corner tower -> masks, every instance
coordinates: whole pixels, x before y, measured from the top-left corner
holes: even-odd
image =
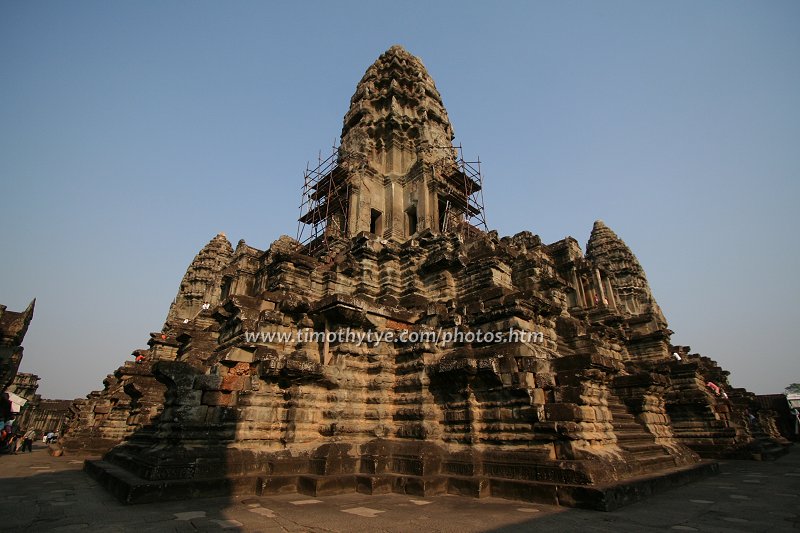
[[[611,284],[615,291],[620,304],[620,312],[632,316],[639,316],[651,313],[661,327],[666,327],[666,321],[653,295],[643,269],[637,258],[623,240],[601,220],[597,220],[594,224],[587,246],[586,257],[606,271],[610,277]]]
[[[233,255],[233,248],[224,233],[219,233],[197,254],[188,268],[182,280],[177,294],[169,309],[166,324],[180,323],[187,319],[192,320],[202,309],[204,304],[217,305],[220,301],[222,289],[222,271],[230,262]]]
[[[641,264],[625,242],[599,219],[594,224],[587,247],[586,257],[607,273],[617,301],[618,311],[624,319],[629,336],[628,349],[630,354],[639,361],[646,360],[657,361],[670,359],[670,337],[672,333],[662,312],[653,295]]]
[[[480,180],[464,171],[452,142],[454,134],[439,92],[421,61],[400,46],[393,46],[379,57],[368,69],[357,86],[344,119],[340,148],[328,166],[306,175],[307,208],[300,219],[301,223],[322,226],[312,235],[312,239],[349,238],[364,231],[389,240],[404,241],[421,230],[446,231],[454,229],[478,211],[469,198],[481,189]]]

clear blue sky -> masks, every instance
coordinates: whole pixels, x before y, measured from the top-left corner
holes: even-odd
[[[778,392],[800,377],[797,337],[800,297],[798,240],[800,187],[800,5],[797,1],[541,2],[74,2],[0,2],[0,301],[17,311],[37,296],[36,316],[27,336],[22,370],[42,376],[41,393],[52,398],[84,397],[160,328],[188,262],[219,231],[263,249],[282,234],[295,235],[303,168],[337,140],[350,97],[366,68],[393,43],[421,57],[441,92],[460,144],[483,161],[488,225],[505,236],[529,229],[549,243],[570,234],[585,245],[594,219],[604,219],[637,253],[678,342],[715,359],[732,372],[732,383],[760,393]]]

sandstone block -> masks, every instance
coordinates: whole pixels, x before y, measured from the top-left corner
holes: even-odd
[[[201,375],[196,378],[194,384],[194,389],[205,390],[220,390],[223,378],[218,375],[207,374],[205,375]]]
[[[223,391],[239,391],[248,389],[251,382],[249,376],[241,376],[228,374],[223,378],[219,388]]]
[[[212,391],[207,391],[202,393],[202,403],[211,406],[234,406],[236,403],[236,393],[232,392]]]
[[[535,383],[538,388],[550,388],[555,387],[555,375],[551,373],[538,373],[535,377]]]
[[[534,388],[531,392],[531,400],[532,404],[541,405],[545,404],[546,398],[545,391],[540,388]]]
[[[545,411],[548,420],[557,421],[571,421],[578,420],[581,416],[581,412],[579,406],[569,403],[551,403],[545,405]]]
[[[225,359],[226,361],[230,361],[250,363],[254,361],[254,353],[240,348],[233,348],[226,354]]]

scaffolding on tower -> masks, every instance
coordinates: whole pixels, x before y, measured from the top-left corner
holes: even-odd
[[[317,167],[312,168],[307,164],[304,176],[296,240],[304,247],[304,252],[310,255],[315,255],[321,251],[328,252],[333,240],[343,237],[346,233],[347,214],[349,198],[349,186],[345,172],[339,165],[340,156],[338,147],[334,146],[330,155],[323,159],[320,151]]]
[[[445,179],[448,189],[444,197],[445,203],[444,215],[440,215],[440,230],[444,232],[458,232],[465,241],[472,240],[479,232],[488,232],[483,193],[483,180],[480,157],[473,161],[467,161],[463,155],[463,146],[454,147],[457,151],[456,165],[458,169],[453,173],[436,172],[439,176]]]
[[[340,164],[348,156],[334,145],[331,155],[323,158],[320,151],[316,167],[311,168],[308,163],[304,175],[296,239],[307,255],[322,256],[329,255],[333,243],[348,237],[348,217],[350,189],[348,173]],[[465,241],[474,239],[478,234],[488,231],[483,196],[483,179],[480,159],[468,162],[464,157],[461,145],[445,147],[456,151],[455,167],[452,162],[433,165],[433,178],[441,181],[440,197],[445,202],[444,210],[439,212],[439,231],[459,233]]]

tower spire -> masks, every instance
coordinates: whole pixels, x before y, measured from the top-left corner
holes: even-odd
[[[418,160],[433,162],[440,160],[455,162],[455,152],[452,146],[453,130],[439,92],[421,60],[408,52],[401,46],[395,45],[382,54],[365,72],[351,99],[350,108],[344,118],[341,139],[341,152],[351,156],[360,156],[376,171],[385,175],[392,174],[405,175]]]
[[[597,220],[594,224],[587,246],[586,257],[607,273],[612,286],[622,306],[621,310],[630,315],[642,315],[648,313],[653,313],[656,320],[661,326],[666,327],[666,321],[652,293],[643,268],[634,254],[623,240],[601,220]]]
[[[311,240],[307,242],[309,250],[328,249],[327,243],[333,239],[352,237],[363,232],[388,240],[403,241],[424,230],[449,231],[463,230],[465,219],[483,212],[470,197],[482,188],[479,170],[465,171],[452,144],[454,133],[439,92],[422,62],[397,44],[384,52],[366,71],[352,96],[349,109],[344,118],[339,151],[312,170],[306,172],[300,223],[312,225]]]
[[[229,263],[233,255],[233,248],[224,233],[220,232],[205,245],[195,257],[186,272],[181,282],[178,293],[169,310],[167,318],[167,323],[194,318],[201,310],[205,304],[214,305],[218,304],[221,295],[222,279],[222,271]]]

